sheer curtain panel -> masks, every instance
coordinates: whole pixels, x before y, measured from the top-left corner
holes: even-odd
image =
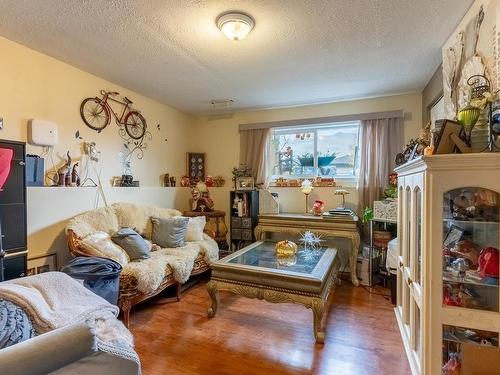
[[[269,128],[262,129],[258,129],[240,130],[240,164],[244,164],[251,168],[253,177],[255,178],[255,183],[267,187],[269,176],[269,168],[268,161],[270,156],[269,143],[270,145],[271,129]]]

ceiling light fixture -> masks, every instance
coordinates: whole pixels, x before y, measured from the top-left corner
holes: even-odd
[[[225,36],[232,40],[238,41],[244,39],[250,32],[255,26],[255,22],[252,17],[246,14],[239,12],[231,12],[222,14],[217,18],[216,22],[217,26]]]

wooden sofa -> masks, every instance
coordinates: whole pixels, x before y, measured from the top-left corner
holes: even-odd
[[[135,276],[121,273],[120,278],[120,288],[118,305],[122,313],[124,325],[129,327],[130,313],[132,307],[159,294],[167,288],[172,286],[176,286],[176,296],[170,301],[179,301],[181,296],[181,284],[175,280],[172,267],[168,266],[165,271],[165,275],[157,289],[146,292],[140,291],[138,287],[139,282]],[[66,230],[68,247],[72,256],[95,256],[95,254],[90,254],[82,245],[79,237],[71,227],[71,221]],[[210,260],[203,254],[199,254],[194,261],[194,265],[191,271],[191,276],[201,274],[210,270]],[[135,205],[126,203],[118,203],[104,209],[98,209],[93,211],[103,210],[104,211],[108,210],[116,211],[117,206],[128,208],[133,210],[137,208]],[[168,210],[168,216],[174,216],[182,214],[175,210]],[[148,210],[158,213],[158,210],[166,210],[155,207],[144,207]],[[212,241],[217,246],[214,240],[205,235],[207,241]],[[127,223],[117,223],[121,226],[128,226]],[[101,229],[109,232],[109,228],[100,228]],[[147,231],[147,224],[142,232]],[[92,213],[90,211],[84,214]],[[143,234],[140,230],[137,231]]]

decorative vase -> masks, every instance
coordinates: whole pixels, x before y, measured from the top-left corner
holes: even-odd
[[[471,147],[471,133],[479,118],[481,111],[479,108],[469,105],[458,112],[457,121],[463,126],[465,135],[464,140],[467,146]]]
[[[297,245],[293,242],[292,241],[284,240],[285,241],[281,241],[277,242],[275,246],[276,254],[279,257],[290,257],[295,255],[298,249]]]

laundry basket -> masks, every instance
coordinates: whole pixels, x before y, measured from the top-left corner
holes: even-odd
[[[114,305],[117,305],[119,294],[119,278],[122,268],[120,264],[112,260],[98,257],[76,257],[67,263],[61,270],[73,278],[82,282],[85,287]]]

